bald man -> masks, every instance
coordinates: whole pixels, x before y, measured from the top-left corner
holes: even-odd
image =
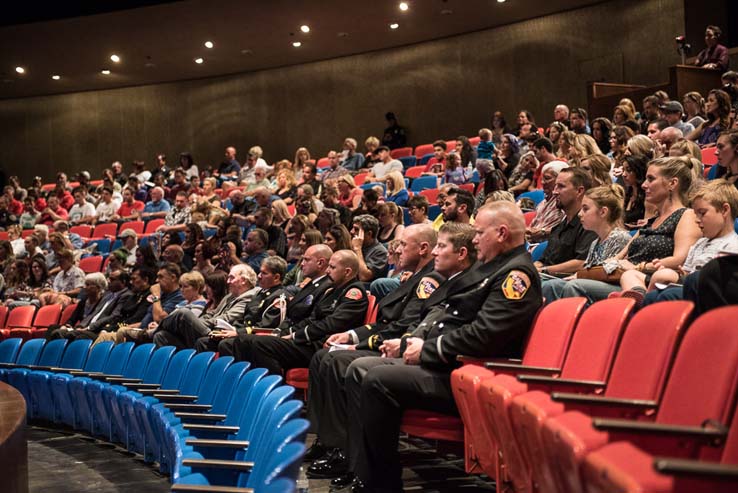
[[[239,340],[235,353],[236,359],[248,361],[254,366],[268,369],[271,373],[279,375],[292,368],[307,367],[314,353],[320,349],[330,335],[348,330],[356,325],[356,320],[365,320],[368,302],[362,282],[358,279],[359,259],[351,250],[338,250],[330,258],[326,272],[333,284],[314,307],[309,318],[297,322],[281,329],[281,337],[272,337],[256,335],[247,335]]]
[[[380,491],[402,491],[401,466],[397,449],[399,431],[404,409],[421,409],[454,415],[458,413],[450,386],[450,372],[457,366],[456,359],[458,355],[519,358],[534,318],[542,303],[541,288],[536,269],[524,245],[525,224],[523,214],[515,204],[507,202],[495,202],[481,208],[476,217],[474,243],[477,253],[478,263],[452,280],[447,289],[445,303],[431,310],[410,336],[404,336],[400,345],[385,344],[381,347],[384,357],[359,358],[349,366],[346,375],[346,398],[350,419],[348,436],[350,469],[356,476],[354,483],[357,490]]]

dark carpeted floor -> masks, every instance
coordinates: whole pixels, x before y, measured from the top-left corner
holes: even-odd
[[[170,488],[168,478],[159,474],[157,468],[143,463],[141,457],[127,453],[124,449],[78,434],[34,426],[28,426],[29,484],[31,493],[116,493],[120,492],[153,493],[168,492]],[[495,489],[493,484],[484,477],[465,475],[463,468],[463,458],[457,455],[439,453],[429,442],[406,438],[401,440],[402,458],[404,469],[405,490],[409,492],[437,493],[493,493]],[[310,480],[310,493],[328,493],[330,480]],[[312,443],[313,436],[309,436],[308,444]]]

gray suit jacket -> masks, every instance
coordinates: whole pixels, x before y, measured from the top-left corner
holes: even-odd
[[[203,316],[202,320],[207,327],[212,331],[215,327],[216,319],[222,319],[232,325],[243,320],[247,306],[251,298],[249,290],[236,298],[230,293],[224,297],[213,312]]]

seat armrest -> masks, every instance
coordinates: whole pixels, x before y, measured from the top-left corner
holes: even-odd
[[[75,369],[56,367],[50,367],[47,371],[58,373],[70,373],[76,371],[84,371],[81,369]]]
[[[182,465],[191,467],[214,468],[218,468],[231,469],[241,471],[249,471],[254,468],[254,463],[249,461],[220,460],[212,459],[183,459]]]
[[[520,382],[532,384],[537,384],[549,386],[570,387],[575,387],[580,388],[585,392],[591,392],[599,388],[605,387],[607,383],[600,381],[593,381],[557,378],[545,376],[521,374],[516,377]]]
[[[208,404],[179,403],[166,402],[162,402],[163,405],[169,409],[173,411],[177,410],[182,411],[199,411],[206,412],[212,409],[212,406]],[[159,400],[163,401],[165,399],[159,398]],[[157,397],[156,393],[153,397]]]
[[[146,388],[135,389],[136,391],[144,395],[154,396],[157,394],[162,394],[169,395],[178,394],[179,390],[174,389]]]
[[[635,434],[645,434],[667,436],[688,439],[694,439],[715,444],[722,442],[727,435],[726,429],[719,429],[707,427],[676,425],[670,425],[640,421],[618,419],[598,418],[594,418],[592,423],[595,429],[608,432],[625,432]]]
[[[140,381],[128,381],[121,384],[132,389],[155,389],[160,387],[160,383],[143,383]]]
[[[611,406],[620,406],[632,408],[653,409],[658,408],[658,402],[649,400],[627,399],[610,397],[598,395],[581,394],[564,392],[553,392],[551,395],[552,400],[559,402],[570,402],[590,405]]]
[[[231,440],[209,439],[203,439],[187,438],[185,441],[186,445],[198,446],[205,447],[212,447],[235,448],[241,449],[249,446],[249,441],[241,440]]]
[[[218,432],[222,433],[227,434],[237,433],[241,427],[237,426],[213,425],[195,424],[191,424],[187,423],[182,425],[183,429],[190,430],[196,430]]]
[[[85,376],[87,376],[92,379],[98,380],[102,380],[104,381],[112,377],[122,377],[122,375],[110,375],[102,373],[90,373]]]
[[[186,419],[187,418],[200,420],[215,421],[222,421],[228,417],[224,414],[209,414],[186,412],[175,412],[175,417],[178,417],[182,419]]]
[[[656,457],[654,460],[654,468],[660,473],[678,476],[688,475],[701,476],[707,478],[738,480],[738,465],[730,464],[724,464],[695,460],[679,459]]]
[[[200,396],[192,395],[169,394],[167,393],[157,393],[153,395],[163,402],[168,403],[178,402],[191,403],[197,400]]]
[[[225,486],[201,485],[186,484],[180,483],[171,484],[171,491],[175,492],[202,493],[254,493],[254,489],[252,488],[233,487]]]
[[[495,372],[501,373],[518,375],[519,374],[536,374],[551,376],[557,375],[561,370],[560,368],[542,367],[518,364],[510,363],[501,363],[491,362],[484,365],[486,368]]]
[[[519,364],[523,363],[521,359],[511,358],[490,358],[476,357],[464,355],[457,355],[457,361],[464,364],[471,364],[479,366],[483,366],[488,363],[496,363]]]
[[[135,378],[119,377],[115,377],[111,376],[111,377],[106,378],[106,381],[113,383],[117,383],[125,385],[126,383],[130,383],[133,384],[142,382],[142,379]]]

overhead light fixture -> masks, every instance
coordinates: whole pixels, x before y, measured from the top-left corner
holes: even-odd
[[[19,74],[24,74],[26,71],[24,67],[18,66],[15,69],[15,71]]]
[[[214,45],[212,41],[206,41],[204,44],[205,47],[209,49],[211,49],[215,46]]]
[[[389,27],[394,30],[399,28],[399,24],[397,23],[391,23]]]
[[[106,69],[101,70],[101,72],[103,75],[110,75],[111,71]]]
[[[298,48],[303,44],[299,41],[296,41],[292,43],[293,47]]]
[[[197,58],[193,61],[197,64],[202,64],[204,63],[204,59],[200,57],[198,58]]]
[[[307,25],[302,25],[300,28],[300,30],[304,33],[309,33],[310,31],[310,27]]]
[[[115,63],[119,63],[121,59],[120,58],[117,54],[114,54],[110,56],[110,60],[114,62]]]
[[[409,8],[409,6],[407,2],[400,2],[399,7],[400,10],[403,11],[407,11]]]
[[[497,0],[498,3],[503,3],[507,0]]]
[[[58,75],[53,75],[50,77],[54,80],[60,80],[61,77]]]

